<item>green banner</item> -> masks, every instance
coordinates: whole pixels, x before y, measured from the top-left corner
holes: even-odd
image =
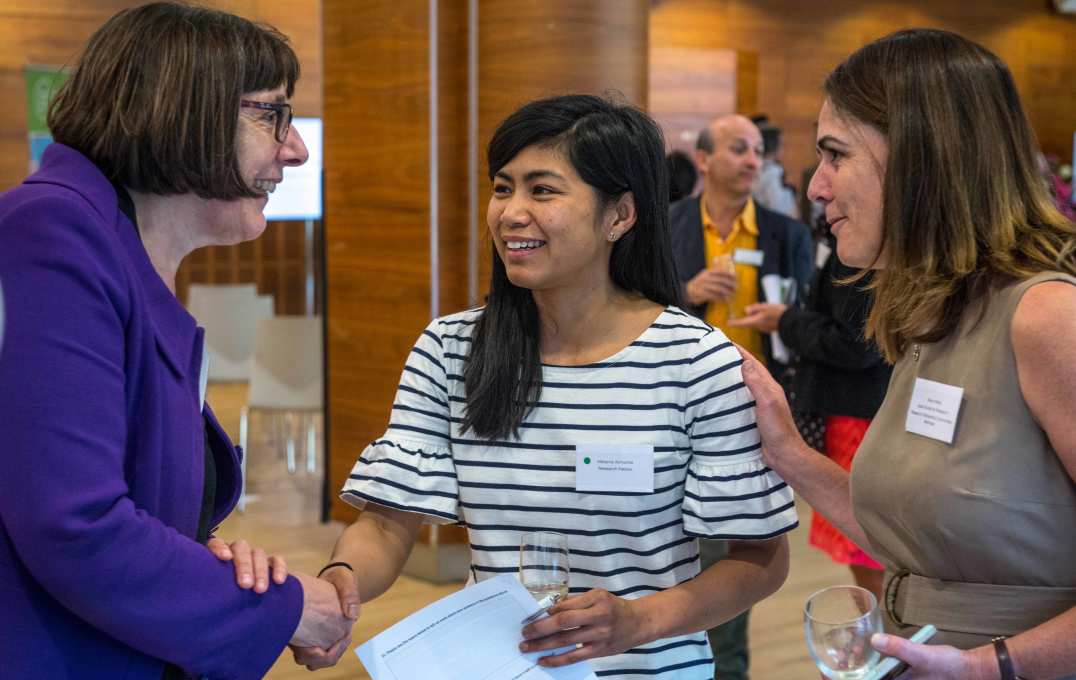
[[[58,67],[38,66],[27,66],[24,71],[25,75],[27,98],[27,125],[30,154],[30,172],[36,170],[44,150],[52,140],[46,121],[49,101],[69,75]]]

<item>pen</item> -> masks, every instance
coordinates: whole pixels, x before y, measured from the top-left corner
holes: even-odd
[[[901,660],[894,657],[885,657],[863,680],[881,680],[894,671],[902,672],[908,668]],[[914,634],[907,639],[912,642],[921,644],[927,642],[936,632],[936,626],[928,624],[921,628]],[[898,666],[903,666],[903,668],[898,669]]]
[[[557,603],[559,598],[557,594],[549,594],[538,601],[540,608],[522,620],[520,625],[526,625],[538,619]]]

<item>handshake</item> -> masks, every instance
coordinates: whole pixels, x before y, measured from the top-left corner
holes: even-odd
[[[360,602],[355,576],[350,568],[341,563],[324,570],[318,579],[298,572],[292,574],[301,582],[304,595],[302,615],[298,626],[289,644],[297,664],[306,666],[308,670],[315,670],[335,665],[351,644],[352,626],[359,616]]]
[[[349,565],[342,563],[335,563],[322,570],[317,578],[298,572],[290,572],[301,584],[303,591],[303,607],[300,621],[289,643],[296,662],[312,671],[335,665],[351,644],[351,630],[360,613],[360,599],[356,578]],[[207,547],[221,562],[233,562],[237,584],[242,588],[250,589],[259,594],[267,591],[270,579],[278,585],[284,583],[289,573],[284,558],[277,556],[267,556],[263,550],[255,548],[242,539],[229,543],[215,537],[208,540]]]

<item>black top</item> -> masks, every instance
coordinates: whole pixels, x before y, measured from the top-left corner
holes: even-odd
[[[209,424],[205,423],[204,441],[204,452],[205,466],[202,500],[197,531],[197,541],[202,544],[206,544],[211,536],[214,504],[216,500],[217,470],[210,442],[209,431]]]
[[[794,384],[798,410],[826,416],[840,415],[872,419],[885,397],[892,367],[887,364],[872,342],[866,340],[863,333],[871,302],[871,294],[862,288],[871,281],[871,275],[853,285],[838,285],[836,281],[854,274],[857,270],[844,266],[838,261],[835,248],[816,277],[806,308],[791,307],[780,317],[778,331],[783,342],[800,357]],[[831,236],[828,245],[834,246]]]

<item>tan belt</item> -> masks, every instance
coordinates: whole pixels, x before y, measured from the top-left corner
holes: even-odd
[[[896,624],[921,626],[930,623],[942,630],[993,636],[1000,635],[1011,636],[1032,628],[1076,606],[1076,588],[997,585],[936,580],[902,571],[896,573],[887,571],[885,576],[884,605],[888,614]]]

